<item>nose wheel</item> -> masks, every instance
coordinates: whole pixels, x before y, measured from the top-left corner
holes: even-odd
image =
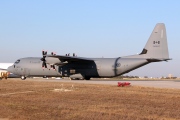
[[[21,80],[25,80],[27,78],[25,76],[21,76]]]

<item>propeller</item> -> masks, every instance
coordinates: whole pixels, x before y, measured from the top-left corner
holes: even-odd
[[[45,59],[47,54],[47,53],[48,52],[43,50],[42,52],[43,58],[42,56],[41,61],[43,61],[42,65],[43,69],[44,67],[47,68],[46,61]]]
[[[55,65],[51,65],[51,69],[57,70],[55,68]]]
[[[51,65],[51,69],[56,70],[55,67],[55,65]],[[52,53],[50,54],[55,56],[57,54],[54,52],[50,52]]]
[[[51,55],[56,55],[56,53],[55,52],[51,52]]]

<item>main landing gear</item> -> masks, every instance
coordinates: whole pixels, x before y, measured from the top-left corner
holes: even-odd
[[[90,80],[90,77],[84,77],[85,80]]]

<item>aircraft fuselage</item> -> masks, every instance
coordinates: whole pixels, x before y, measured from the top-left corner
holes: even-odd
[[[23,76],[43,77],[45,76],[48,77],[68,77],[75,74],[80,74],[85,78],[98,77],[112,77],[120,75],[135,69],[144,65],[148,63],[149,62],[145,59],[141,58],[132,58],[134,59],[128,58],[94,58],[92,62],[81,61],[71,62],[70,63],[58,66],[55,66],[55,70],[53,69],[51,69],[50,65],[47,65],[47,68],[42,68],[42,62],[40,57],[33,57],[29,58],[25,58],[19,59],[19,61],[18,63],[14,63],[14,65],[9,68],[9,71],[11,71],[15,74],[17,74]]]

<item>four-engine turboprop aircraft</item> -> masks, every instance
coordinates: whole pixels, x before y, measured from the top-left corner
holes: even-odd
[[[113,58],[88,58],[78,57],[74,55],[72,56],[64,55],[66,56],[60,55],[56,55],[54,54],[48,55],[47,52],[43,51],[43,56],[42,58],[38,57],[31,57],[19,59],[11,66],[8,69],[8,71],[21,76],[21,79],[27,79],[25,78],[29,76],[38,77],[45,77],[43,76],[52,77],[71,77],[69,76],[78,74],[82,75],[84,79],[88,80],[91,78],[95,78],[112,77],[121,75],[143,66],[152,62],[157,62],[170,60],[169,57],[167,42],[166,32],[165,25],[162,23],[158,23],[155,27],[150,36],[144,48],[140,54],[133,55],[129,56]],[[41,68],[43,67],[44,69]]]

